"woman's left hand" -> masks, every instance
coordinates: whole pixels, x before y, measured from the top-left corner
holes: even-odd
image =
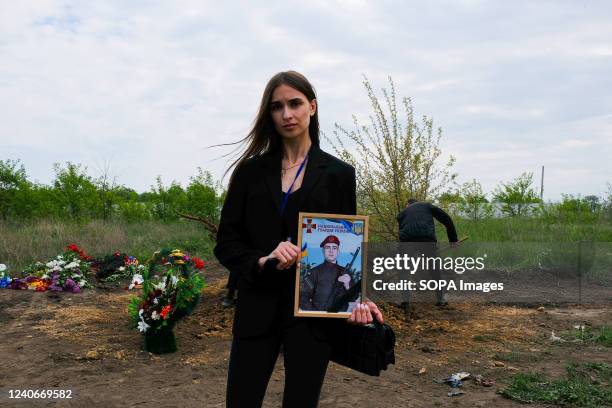
[[[373,320],[373,316],[377,319],[380,324],[384,323],[384,320],[382,314],[376,305],[370,301],[366,301],[368,302],[358,304],[352,311],[351,316],[347,321],[352,324],[363,325],[370,324]]]

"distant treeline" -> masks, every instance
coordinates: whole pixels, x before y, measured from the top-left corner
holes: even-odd
[[[591,195],[584,196],[568,194],[562,194],[562,200],[555,202],[545,202],[540,199],[533,185],[533,173],[523,173],[522,175],[509,182],[499,184],[490,194],[490,201],[478,181],[474,180],[465,183],[452,192],[443,193],[437,201],[454,215],[473,220],[495,217],[540,217],[550,222],[559,222],[580,223],[600,221],[612,221],[612,185],[608,182],[608,192],[602,197]]]
[[[35,219],[80,220],[117,220],[126,222],[153,221],[171,221],[179,219],[181,214],[202,218],[213,224],[218,223],[225,190],[207,171],[197,168],[197,174],[191,178],[185,187],[174,181],[166,186],[159,175],[148,192],[139,193],[128,187],[116,184],[107,174],[96,178],[90,176],[81,164],[67,163],[54,165],[55,178],[50,185],[31,182],[22,163],[18,160],[0,160],[0,221],[19,221]],[[433,199],[455,216],[475,221],[480,219],[506,217],[538,217],[550,222],[586,223],[601,221],[612,221],[612,185],[608,184],[608,191],[604,197],[563,195],[560,202],[542,202],[533,186],[533,174],[525,173],[508,183],[501,183],[488,195],[476,179],[443,193]],[[358,189],[358,206],[361,213],[376,216],[364,200],[368,196]],[[396,228],[395,217],[398,211],[392,211],[389,216],[391,226]],[[393,197],[388,193],[378,191],[379,197]],[[416,196],[411,192],[406,192],[405,196]]]
[[[224,193],[222,187],[214,181],[210,173],[199,168],[197,175],[191,177],[188,185],[184,187],[174,181],[168,185],[164,185],[160,176],[157,177],[149,192],[139,193],[128,187],[116,184],[107,174],[97,178],[88,175],[86,168],[79,164],[68,162],[63,165],[54,164],[55,177],[51,185],[30,182],[20,160],[0,160],[0,219],[6,221],[19,221],[44,218],[79,220],[101,219],[108,220],[114,219],[127,222],[137,222],[145,220],[173,221],[179,218],[180,213],[207,219],[215,223],[218,221]]]

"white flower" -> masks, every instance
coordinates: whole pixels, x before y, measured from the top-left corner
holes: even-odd
[[[71,269],[79,266],[79,263],[74,261],[73,261],[64,267],[67,269]]]
[[[166,287],[166,285],[165,280],[164,280],[157,284],[154,284],[154,288],[157,289],[161,290],[162,292],[165,291]]]
[[[158,298],[154,298],[153,303],[157,305],[159,303]]]
[[[8,267],[4,264],[0,264],[0,272],[2,272],[6,270],[7,268]]]
[[[51,261],[47,263],[46,262],[46,266],[49,268],[53,268],[56,264],[56,261]]]
[[[176,285],[177,281],[178,283],[178,279],[177,277],[173,275],[171,278],[171,281],[172,285]]]
[[[150,326],[145,322],[143,321],[139,321],[138,323],[138,327],[139,331],[143,333],[147,331]]]
[[[158,320],[160,319],[160,315],[156,312],[158,311],[154,311],[152,314],[151,318],[154,320]]]
[[[132,281],[128,288],[129,289],[131,290],[132,289],[138,284],[142,284],[143,283],[143,279],[142,275],[138,274],[134,274],[132,278]]]
[[[46,273],[42,275],[41,278],[42,279],[48,279],[49,277],[50,276]]]
[[[62,255],[58,255],[56,258],[61,260],[62,258],[63,260],[63,256]]]
[[[121,272],[125,271],[125,267],[123,266],[122,266],[117,269]]]
[[[139,312],[139,317],[143,318],[142,317],[144,312],[144,309],[140,309]]]
[[[139,266],[138,264],[138,269],[141,270],[145,268],[145,266],[141,264]]]

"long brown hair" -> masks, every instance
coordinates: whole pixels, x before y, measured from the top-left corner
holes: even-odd
[[[287,85],[297,90],[305,95],[309,102],[317,98],[314,88],[306,78],[305,76],[295,71],[284,71],[276,74],[269,80],[264,90],[258,112],[251,130],[245,138],[237,142],[230,144],[247,143],[248,145],[244,152],[229,166],[224,175],[234,166],[238,167],[250,158],[259,155],[270,152],[274,152],[281,148],[281,137],[276,130],[272,120],[270,107],[272,95],[275,89],[281,85]],[[319,146],[319,132],[318,105],[314,115],[310,117],[309,134],[313,146]]]

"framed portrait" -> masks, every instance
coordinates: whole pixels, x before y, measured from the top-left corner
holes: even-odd
[[[353,309],[365,295],[365,275],[364,268],[366,264],[365,244],[368,237],[368,216],[299,212],[298,245],[301,249],[296,268],[296,282],[294,315],[302,317],[319,317],[346,318],[350,316]]]

